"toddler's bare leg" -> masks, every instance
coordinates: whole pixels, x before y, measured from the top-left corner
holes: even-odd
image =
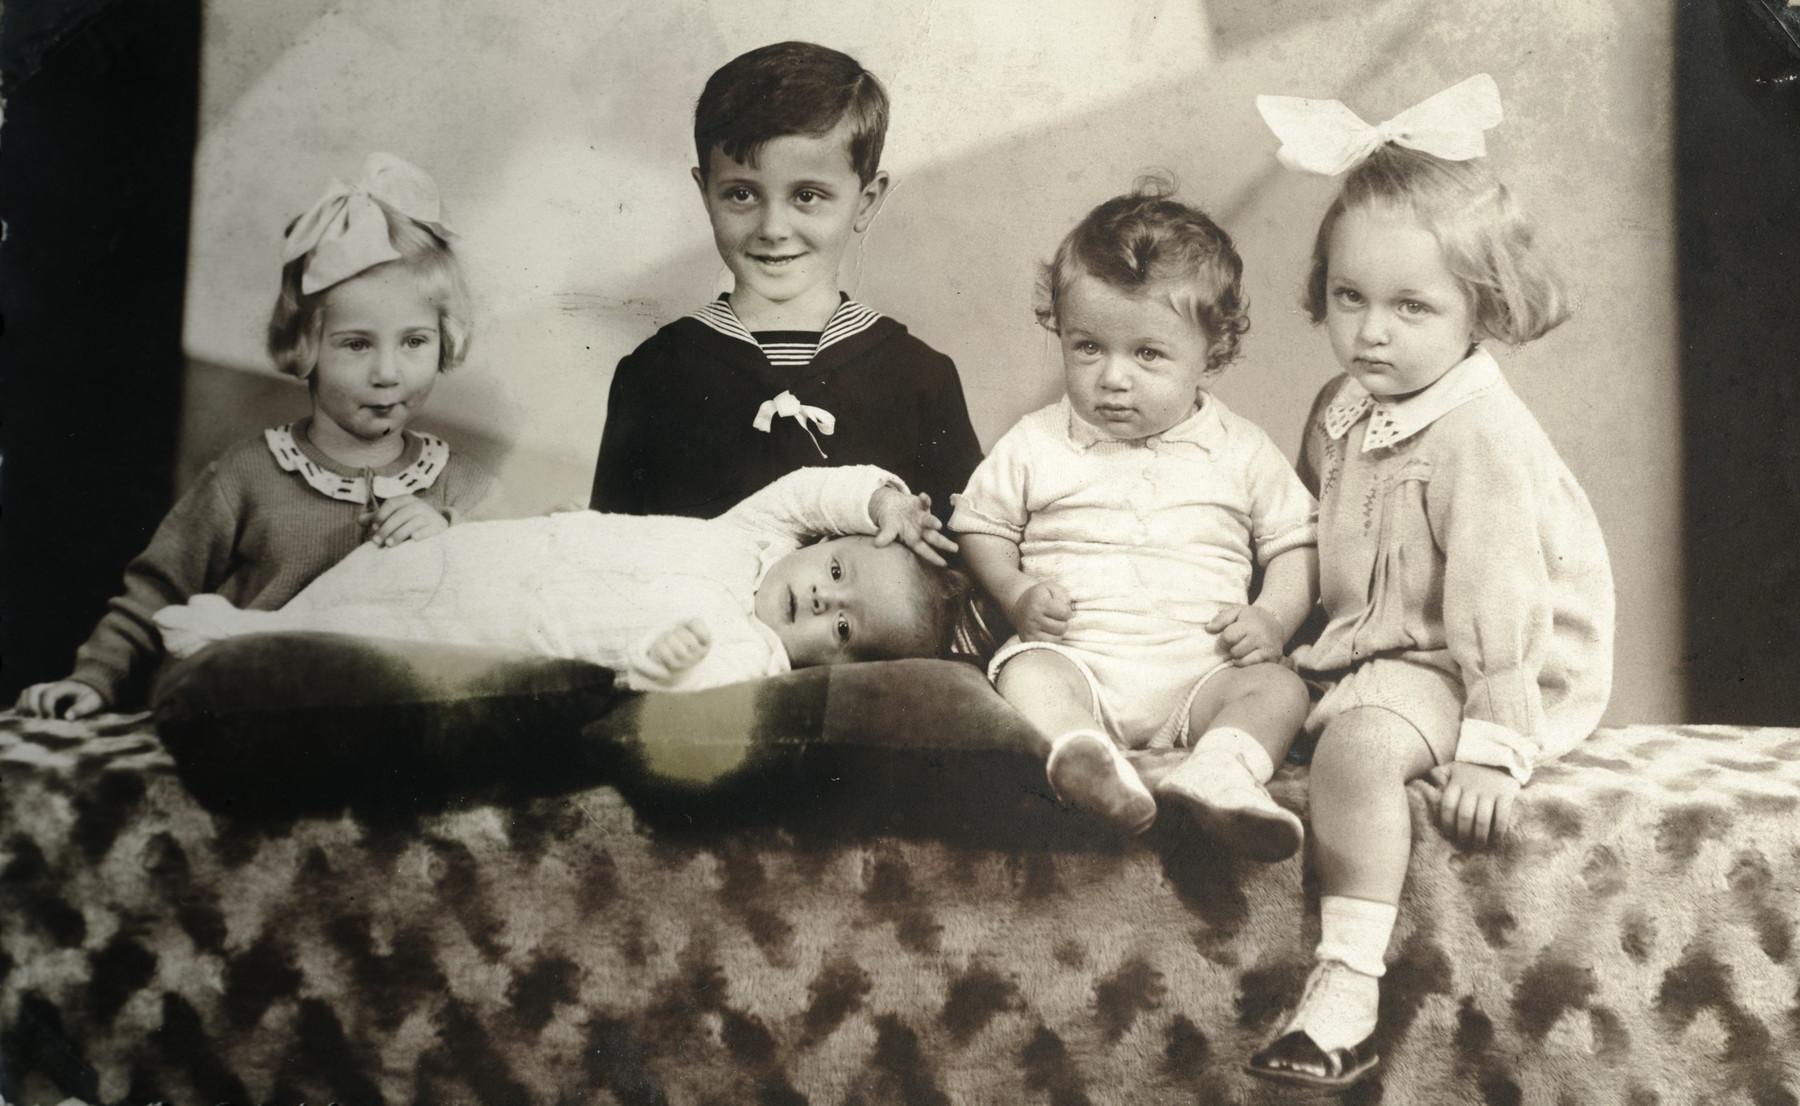
[[[1383,709],[1363,707],[1344,712],[1325,732],[1314,755],[1309,782],[1312,824],[1323,893],[1397,905],[1406,874],[1411,845],[1411,821],[1405,790],[1407,782],[1428,772],[1436,764],[1430,749],[1412,726],[1397,715]]]
[[[1433,754],[1419,733],[1396,713],[1366,706],[1343,713],[1323,733],[1313,760],[1310,781],[1312,823],[1321,881],[1321,937],[1317,962],[1299,1006],[1278,1039],[1248,1062],[1250,1072],[1265,1077],[1339,1089],[1364,1076],[1379,1061],[1367,1047],[1376,1022],[1381,975],[1410,855],[1411,821],[1404,786],[1433,767]]]
[[[995,683],[1002,696],[1043,734],[1035,751],[1045,759],[1048,778],[1059,798],[1128,834],[1143,833],[1155,819],[1156,805],[1137,773],[1111,738],[1098,729],[1090,707],[1091,693],[1082,671],[1061,654],[1039,649],[1020,654],[1003,664]]]
[[[1298,850],[1305,834],[1299,817],[1275,803],[1264,787],[1285,755],[1305,716],[1309,702],[1304,684],[1294,672],[1273,663],[1221,670],[1204,683],[1192,702],[1189,718],[1190,734],[1197,735],[1190,758],[1158,782],[1157,797],[1188,809],[1204,831],[1239,854],[1267,862],[1283,860]]]

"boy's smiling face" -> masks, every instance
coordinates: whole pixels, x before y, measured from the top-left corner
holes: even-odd
[[[912,552],[899,542],[877,548],[868,536],[849,536],[817,542],[784,556],[771,567],[753,597],[756,617],[776,631],[794,668],[859,660],[925,655],[929,648],[922,642],[918,607],[922,600],[920,569]]]
[[[849,160],[849,125],[842,121],[828,133],[819,136],[791,135],[771,139],[758,151],[754,165],[739,164],[715,146],[709,151],[706,172],[694,170],[721,257],[736,279],[731,305],[749,330],[821,330],[838,304],[838,267],[852,234],[864,230],[877,212],[888,187],[888,175],[880,171],[865,186]]]

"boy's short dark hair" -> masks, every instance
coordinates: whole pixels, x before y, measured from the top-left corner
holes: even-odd
[[[702,179],[707,175],[710,150],[716,146],[736,162],[754,166],[761,147],[773,139],[793,135],[822,136],[843,120],[849,120],[851,133],[847,154],[862,183],[867,185],[878,171],[888,118],[888,97],[881,83],[855,60],[842,52],[811,43],[792,41],[765,46],[738,56],[711,74],[695,106],[694,138]]]

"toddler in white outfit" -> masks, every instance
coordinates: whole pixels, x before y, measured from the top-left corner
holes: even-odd
[[[1060,337],[1067,395],[1060,402],[1026,416],[999,441],[956,501],[952,522],[973,575],[1007,612],[1017,632],[989,665],[1000,693],[1043,732],[1047,772],[1058,796],[1129,833],[1143,832],[1154,821],[1158,798],[1186,806],[1203,828],[1242,854],[1268,861],[1292,856],[1303,838],[1300,819],[1273,802],[1264,787],[1305,717],[1309,700],[1301,680],[1278,661],[1316,597],[1315,502],[1267,435],[1207,392],[1249,326],[1241,289],[1241,262],[1223,229],[1154,184],[1100,205],[1067,236],[1044,274],[1040,320]],[[1121,748],[1190,747],[1193,755],[1149,792]],[[1264,581],[1254,604],[1249,589],[1259,567]]]

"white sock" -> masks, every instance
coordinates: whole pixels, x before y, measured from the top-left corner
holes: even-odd
[[[1265,784],[1272,776],[1276,767],[1260,742],[1245,730],[1233,727],[1219,727],[1207,731],[1194,745],[1194,752],[1189,759],[1203,758],[1209,760],[1214,758],[1236,760],[1247,769],[1257,784]]]
[[[1336,959],[1359,973],[1376,978],[1385,974],[1385,955],[1397,917],[1396,905],[1345,896],[1326,895],[1321,898],[1321,941],[1315,953],[1321,959]]]

